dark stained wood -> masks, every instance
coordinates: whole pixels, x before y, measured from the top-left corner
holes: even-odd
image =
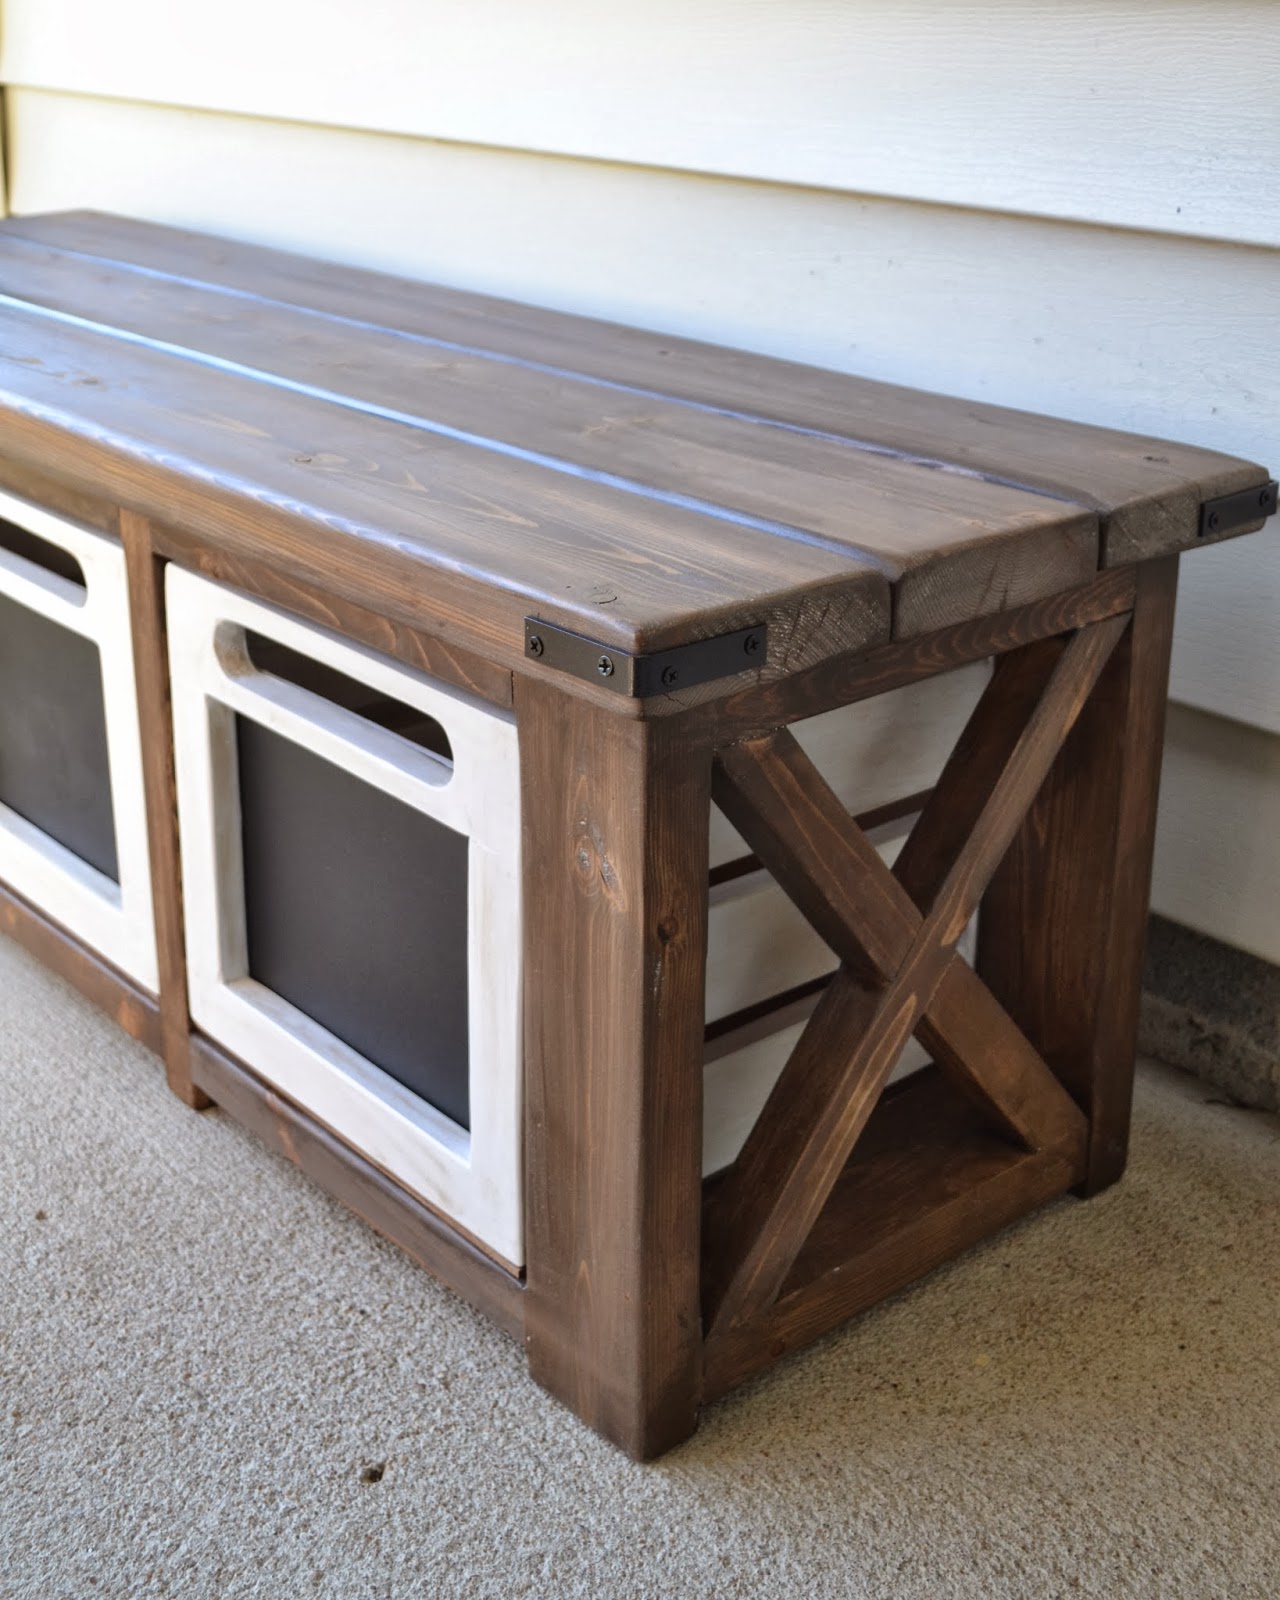
[[[874,983],[896,969],[904,954],[899,924],[905,922],[908,941],[912,930],[910,905],[898,891],[879,856],[789,729],[780,729],[765,737],[743,741],[717,752],[713,783],[714,802],[826,943],[849,965]]]
[[[635,1457],[657,1455],[693,1430],[699,1404],[1056,1193],[1111,1183],[1123,1168],[1176,569],[1166,553],[1197,543],[1201,501],[1265,482],[1264,469],[1206,451],[958,401],[128,221],[76,215],[0,223],[0,486],[123,539],[128,564],[161,973],[159,1006],[10,892],[0,889],[0,929],[11,931],[158,1051],[184,1099],[214,1099],[518,1337],[538,1381]],[[187,1012],[161,579],[170,559],[517,712],[523,766],[526,1283],[208,1041],[192,1036]],[[992,655],[1001,659],[973,716],[891,873],[784,725]],[[836,973],[705,1026],[709,813],[715,793],[755,854],[719,869],[719,879],[765,865],[832,949]],[[648,652],[767,622],[766,666],[637,705],[523,656],[529,613],[627,651]],[[802,1038],[734,1168],[701,1183],[703,1061],[808,1016]],[[887,1076],[913,1031],[938,1064],[883,1094]],[[954,950],[981,897],[980,976]]]
[[[988,1124],[1024,1148],[1031,1150],[1073,1150],[1084,1145],[1087,1133],[1084,1120],[1030,1041],[968,964],[957,956],[947,965],[931,1002],[915,1031],[918,1041]]]
[[[1094,1192],[1119,1178],[1126,1161],[1142,967],[1176,584],[1176,557],[1140,567],[1134,619],[983,900],[978,964],[984,978],[1086,1111],[1092,1126],[1086,1192]]]
[[[244,1066],[202,1036],[193,1038],[191,1056],[194,1082],[214,1103],[271,1149],[300,1168],[312,1180],[515,1339],[523,1335],[523,1288],[520,1280],[291,1102],[284,1099]]]
[[[158,1001],[5,885],[0,884],[0,932],[14,939],[42,963],[73,986],[131,1036],[158,1055],[162,1054],[163,1042]]]
[[[700,1397],[699,1260],[703,1037],[706,943],[710,750],[688,745],[671,722],[627,722],[522,679],[516,686],[521,748],[525,903],[526,1336],[533,1377],[634,1457],[648,1459],[692,1432]]]
[[[861,970],[873,983],[897,969],[904,952],[902,923],[908,941],[914,929],[911,908],[873,847],[792,733],[783,727],[764,737],[742,741],[717,752],[713,784],[714,802],[823,939],[850,966]]]
[[[934,1069],[927,1069],[889,1090],[878,1106],[775,1303],[759,1319],[709,1341],[706,1352],[705,1397],[710,1401],[982,1240],[1072,1186],[1082,1173],[1082,1157],[1059,1150],[1031,1153],[1014,1149],[987,1131]],[[722,1178],[708,1180],[710,1198]]]
[[[189,1106],[203,1110],[210,1102],[192,1083],[189,1051],[190,1023],[188,1004],[172,717],[163,590],[163,564],[154,552],[148,523],[127,510],[119,515],[126,562],[135,676],[142,749],[142,761],[160,993],[160,1012],[167,1080],[172,1091]]]
[[[1066,641],[1051,637],[1003,659],[961,733],[923,809],[920,820],[905,842],[893,866],[895,881],[922,912],[929,912],[953,865],[982,816],[1065,653]]]
[[[722,700],[685,712],[690,719],[711,730],[717,745],[764,734],[778,727],[911,684],[977,660],[1005,653],[1048,636],[1060,634],[1132,610],[1135,590],[1135,568],[1125,568],[1099,575],[1091,583],[1039,603],[943,630],[926,638],[887,644],[800,671],[785,680],[731,689]],[[678,703],[679,695],[664,698]]]
[[[763,622],[772,626],[769,673],[884,640],[890,629],[885,575],[854,552],[808,543],[543,467],[188,361],[24,310],[0,307],[0,406],[5,414],[5,453],[158,521],[185,528],[218,549],[260,561],[361,605],[538,676],[553,671],[524,661],[524,617],[531,612],[627,650],[652,650]],[[608,692],[556,673],[566,690],[599,695]]]
[[[509,709],[513,702],[512,672],[463,649],[303,583],[299,578],[278,572],[259,561],[215,551],[203,541],[176,529],[153,529],[155,546],[162,555],[212,580],[256,596],[499,707]]]
[[[873,1109],[904,1044],[919,1023],[953,957],[954,947],[1127,624],[1114,617],[1077,634],[1062,656],[905,955],[889,982],[879,991],[865,987],[845,967],[825,993],[709,1213],[707,1271],[708,1339],[758,1318],[778,1294]],[[861,927],[874,920],[864,909]]]
[[[0,456],[0,488],[27,500],[39,507],[115,537],[119,537],[118,512],[116,507],[92,494],[82,493],[26,464]]]
[[[308,310],[139,271],[127,264],[87,266],[83,258],[0,232],[0,273],[9,296],[238,366],[250,373],[449,430],[472,441],[492,441],[653,491],[799,532],[871,556],[894,585],[894,634],[902,638],[1052,594],[1086,580],[1098,567],[1097,520],[1093,510],[965,473],[945,472],[808,431],[574,377],[562,371],[429,344],[366,323],[360,327]],[[476,471],[484,471],[484,458],[473,449]]]
[[[1198,507],[1203,500],[1265,483],[1266,470],[1209,450],[906,388],[447,288],[123,219],[80,213],[61,216],[10,219],[3,231],[55,247],[81,250],[109,261],[137,262],[156,270],[431,339],[562,369],[654,395],[770,420],[793,430],[831,435],[906,458],[946,465],[1094,507],[1101,515],[1105,565],[1130,562],[1198,544]]]
[[[922,916],[894,871],[891,875],[857,823],[851,823],[839,801],[793,737],[784,729],[762,741],[748,741],[719,754],[713,790],[718,802],[793,901],[844,964],[875,988],[895,976],[907,959],[922,925]],[[915,1029],[925,1046],[1010,1137],[1037,1149],[1083,1139],[1083,1121],[1032,1047],[961,957],[952,956]],[[946,808],[928,803],[911,839],[934,827],[947,828]],[[987,696],[970,723],[984,729],[1004,705]],[[1021,720],[1011,725],[1004,761],[1033,712],[1037,696],[1021,709]],[[954,757],[947,767],[949,788],[958,769]],[[998,771],[981,792],[986,803]],[[947,864],[958,854],[962,839],[956,839]]]
[[[854,817],[855,824],[864,835],[872,836],[888,825],[918,815],[930,791],[926,790],[886,803]],[[711,868],[709,882],[712,887],[741,878],[761,869],[762,863],[756,855],[745,855]]]

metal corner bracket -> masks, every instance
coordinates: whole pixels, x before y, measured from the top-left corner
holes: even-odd
[[[525,618],[525,657],[628,698],[645,699],[690,688],[765,666],[768,649],[767,623],[650,654],[632,654],[533,617]]]
[[[1219,537],[1247,525],[1259,523],[1276,514],[1280,500],[1280,487],[1274,479],[1267,484],[1204,502],[1201,506],[1198,533],[1199,538]]]

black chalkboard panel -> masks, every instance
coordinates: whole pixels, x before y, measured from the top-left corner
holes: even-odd
[[[94,643],[6,597],[0,595],[0,801],[115,882],[119,879],[99,650]]]
[[[237,721],[249,973],[457,1123],[469,1129],[467,912],[468,844],[466,838],[285,738],[242,716]]]

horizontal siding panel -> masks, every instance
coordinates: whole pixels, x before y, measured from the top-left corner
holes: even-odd
[[[1171,710],[1163,773],[1152,907],[1165,916],[1280,965],[1280,742],[1279,738],[1175,705]]]
[[[1280,96],[1280,9],[1269,0],[986,0],[980,4],[927,0],[787,0],[664,0],[619,9],[578,0],[535,6],[512,0],[443,4],[429,0],[364,0],[355,25],[348,0],[221,0],[217,6],[175,5],[172,0],[6,0],[0,77],[20,85],[954,205],[1268,244],[1280,244]]]
[[[640,170],[29,91],[11,91],[13,206],[19,212],[90,206],[229,234],[901,382],[1196,443],[1280,467],[1280,353],[1274,335],[1280,264],[1274,252]],[[1191,705],[1280,733],[1280,535],[1275,532],[1186,558],[1173,678],[1176,697]]]
[[[1260,534],[1183,557],[1170,692],[1175,700],[1278,734],[1280,728],[1280,520],[1274,518]],[[1274,475],[1280,474],[1280,419],[1272,411],[1271,435],[1263,459]]]

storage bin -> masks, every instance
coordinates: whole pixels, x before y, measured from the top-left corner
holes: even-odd
[[[391,661],[179,569],[169,569],[167,595],[191,1011],[194,1024],[379,1167],[513,1266],[522,1261],[521,1180],[519,776],[514,719]]]
[[[0,493],[0,880],[146,990],[155,993],[158,981],[125,558],[119,543],[6,493]]]
[[[513,1265],[521,1265],[519,787],[515,726],[505,715],[327,633],[178,569],[169,570],[168,599],[191,1004],[195,1024],[391,1175]],[[705,1171],[732,1161],[781,1070],[817,993],[768,1014],[737,1043],[737,1015],[829,975],[836,960],[765,871],[740,869],[747,847],[719,812],[713,813],[710,852],[714,871],[708,941]],[[864,814],[929,788],[987,678],[983,663],[799,725],[796,732],[850,810]],[[908,809],[873,834],[890,861],[914,820]],[[898,1076],[923,1063],[918,1046],[907,1047]]]

